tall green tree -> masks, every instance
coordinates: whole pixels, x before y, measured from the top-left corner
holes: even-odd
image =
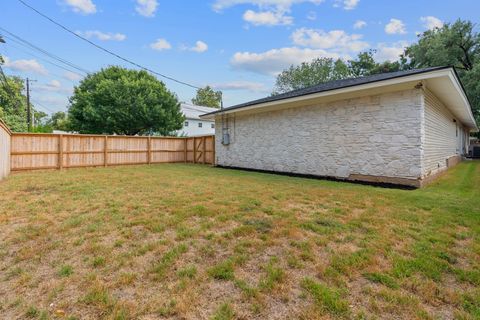
[[[4,62],[2,55],[0,53],[0,64],[3,64]],[[5,43],[5,41],[1,35],[0,36],[0,43]]]
[[[475,26],[471,21],[458,20],[453,23],[447,23],[441,28],[436,28],[433,30],[429,30],[420,35],[418,42],[412,45],[406,49],[405,55],[411,68],[417,68],[441,66],[455,66],[463,83],[472,106],[472,110],[478,123],[480,122],[480,34],[475,31]]]
[[[343,61],[339,59],[335,60],[330,58],[318,58],[308,62],[304,62],[296,66],[292,65],[287,69],[281,72],[276,78],[273,94],[274,95],[311,86],[334,80],[344,79],[350,77],[351,73],[347,64]]]
[[[6,76],[0,68],[0,118],[4,120],[13,132],[26,132],[28,128],[27,129],[26,96],[22,93],[24,89],[24,83],[22,79],[18,77]]]
[[[200,88],[198,89],[195,97],[191,100],[193,104],[201,106],[203,106],[215,108],[219,108],[221,107],[222,99],[222,92],[213,90],[210,86],[206,86],[205,88]]]
[[[71,130],[81,133],[106,134],[137,135],[151,134],[170,135],[182,127],[184,118],[176,95],[169,91],[163,83],[145,71],[130,70],[116,65],[86,76],[74,90],[74,94],[70,99],[70,105],[68,111],[68,116]]]
[[[374,60],[374,56],[377,50],[370,50],[368,51],[362,52],[358,55],[356,59],[348,61],[348,67],[352,76],[356,77],[367,76],[382,73],[393,72],[408,68],[405,64],[404,58],[398,61],[391,62],[387,61],[380,63]]]
[[[67,115],[65,112],[59,111],[60,112],[53,113],[46,123],[49,126],[54,130],[68,131],[70,130],[70,126]]]

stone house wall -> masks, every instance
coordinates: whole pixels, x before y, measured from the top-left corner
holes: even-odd
[[[422,122],[424,111],[422,93],[421,89],[408,90],[337,101],[321,104],[246,115],[229,116],[228,124],[231,140],[230,145],[222,146],[222,119],[219,115],[216,119],[216,164],[222,166],[340,178],[344,179],[367,180],[371,177],[397,178],[418,181],[422,174],[421,160],[423,155],[422,142]]]

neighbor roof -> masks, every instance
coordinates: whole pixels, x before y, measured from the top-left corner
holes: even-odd
[[[185,103],[181,103],[181,110],[187,119],[200,119],[200,115],[206,114],[207,113],[211,113],[220,109],[214,108],[213,108],[201,106],[193,105]]]
[[[454,85],[461,94],[462,105],[465,105],[468,110],[464,110],[469,114],[465,116],[466,121],[472,128],[476,128],[476,124],[471,111],[471,108],[463,87],[454,68],[446,66],[435,67],[409,70],[385,73],[362,77],[339,80],[332,81],[313,86],[259,99],[225,108],[201,115],[202,118],[210,118],[219,113],[227,113],[239,111],[243,109],[259,108],[267,104],[271,104],[280,103],[284,100],[288,100],[306,96],[324,93],[328,95],[330,91],[340,90],[358,86],[358,91],[367,85],[377,83],[381,86],[380,82],[386,82],[397,79],[402,80],[401,78],[417,78],[425,73],[425,79],[432,77],[426,73],[436,73],[440,72],[445,73],[453,73],[454,81],[459,85]]]

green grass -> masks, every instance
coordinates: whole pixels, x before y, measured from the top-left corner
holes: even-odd
[[[58,272],[58,275],[61,277],[68,277],[73,274],[73,267],[69,265],[64,265],[62,266],[61,266]]]
[[[338,318],[370,319],[395,317],[405,319],[480,319],[480,162],[464,162],[424,189],[411,191],[214,168],[208,166],[176,164],[28,172],[13,174],[0,184],[0,312],[5,319],[122,319],[153,318],[216,319],[249,318],[266,319],[271,317],[297,319]]]
[[[224,261],[223,261],[212,267],[208,270],[208,274],[213,278],[219,280],[233,280],[235,276],[234,275],[234,263],[232,259],[228,259]]]
[[[372,282],[381,284],[386,286],[392,289],[396,289],[400,287],[399,286],[395,280],[393,278],[386,274],[378,273],[366,273],[365,272],[364,277]]]
[[[347,316],[349,312],[347,300],[342,299],[338,291],[330,288],[309,278],[305,278],[302,282],[302,286],[312,297],[315,303],[320,309],[329,313],[333,316],[343,317]]]
[[[233,319],[235,314],[231,306],[227,303],[223,303],[218,309],[215,313],[212,318],[212,320],[229,320]]]

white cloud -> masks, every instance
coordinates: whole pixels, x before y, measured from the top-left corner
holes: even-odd
[[[36,100],[43,104],[47,105],[46,106],[55,110],[65,110],[66,106],[69,104],[68,97],[69,96],[58,95],[50,93],[46,93],[45,95],[40,95],[36,97]]]
[[[252,10],[248,10],[244,13],[243,18],[244,20],[256,26],[264,25],[268,26],[285,25],[291,25],[293,22],[293,17],[286,15],[286,12],[280,11],[266,11],[256,12]]]
[[[153,43],[149,46],[153,49],[158,51],[167,50],[171,49],[172,46],[171,45],[166,39],[160,38]]]
[[[212,87],[217,90],[243,90],[257,92],[266,92],[267,90],[264,84],[256,82],[244,81],[232,81],[234,82],[230,82],[213,84]]]
[[[404,52],[404,49],[410,44],[406,41],[400,41],[393,44],[379,43],[377,46],[375,56],[375,60],[380,61],[378,62],[393,61],[391,62],[396,61],[398,60],[400,55]]]
[[[71,7],[71,9],[75,12],[85,14],[93,14],[97,12],[96,5],[90,0],[65,0],[65,4],[66,4]]]
[[[260,7],[275,7],[281,10],[288,11],[292,5],[306,2],[311,3],[317,5],[325,1],[323,0],[216,0],[213,5],[213,9],[216,11],[221,11],[230,7],[238,5],[247,4],[254,5]]]
[[[405,24],[401,21],[402,20],[392,18],[389,23],[385,26],[385,32],[388,34],[405,34],[407,33]]]
[[[442,28],[444,23],[439,19],[433,16],[426,16],[420,18],[421,22],[423,22],[426,29],[432,30],[436,28]]]
[[[213,9],[218,12],[237,5],[253,5],[260,9],[258,11],[248,10],[243,14],[243,19],[248,22],[256,26],[265,25],[269,26],[284,25],[289,25],[293,24],[293,17],[289,14],[293,5],[301,3],[311,3],[317,5],[325,1],[323,0],[216,0],[213,5]]]
[[[56,80],[51,80],[47,85],[53,88],[60,88],[61,86],[61,85],[60,81]]]
[[[296,65],[306,61],[310,61],[315,58],[319,58],[323,57],[336,59],[339,58],[350,59],[351,57],[347,55],[342,56],[342,55],[338,53],[328,52],[322,49],[316,49],[292,47],[284,47],[286,48],[272,49],[263,53],[240,52],[235,53],[230,62],[231,66],[237,69],[246,70],[266,75],[275,75],[292,65]]]
[[[36,60],[34,59],[28,60],[24,59],[14,60],[10,60],[8,57],[4,56],[4,64],[5,68],[16,71],[25,72],[36,73],[42,75],[47,75],[48,73],[47,69]]]
[[[307,19],[313,21],[317,19],[317,15],[315,11],[310,11],[307,16]]]
[[[336,0],[334,4],[334,7],[343,7],[344,10],[352,10],[356,8],[360,1],[361,0]]]
[[[88,31],[83,32],[81,31],[77,31],[76,33],[83,36],[88,39],[95,38],[101,41],[123,41],[127,38],[126,35],[119,33],[106,33],[96,30],[90,30]]]
[[[70,94],[74,91],[72,87],[63,87],[60,81],[56,80],[53,80],[43,85],[41,84],[35,85],[35,89],[39,90],[40,91],[54,92],[61,93]]]
[[[67,71],[69,72],[65,72],[63,75],[64,78],[73,81],[77,81],[83,78],[81,75],[73,72]]]
[[[208,46],[205,42],[198,40],[200,41],[197,41],[195,46],[189,49],[192,51],[200,53],[204,52],[208,50]]]
[[[367,23],[364,21],[362,20],[358,20],[354,23],[353,28],[356,29],[361,29],[367,26]]]
[[[355,34],[348,35],[344,30],[334,30],[327,32],[321,30],[302,28],[293,32],[292,37],[294,44],[306,47],[309,47],[321,49],[330,49],[339,52],[357,52],[367,48],[369,45],[366,41],[361,41],[363,35]]]
[[[138,13],[143,16],[148,17],[154,17],[156,11],[158,7],[158,1],[156,0],[136,0],[137,4],[135,8]]]

